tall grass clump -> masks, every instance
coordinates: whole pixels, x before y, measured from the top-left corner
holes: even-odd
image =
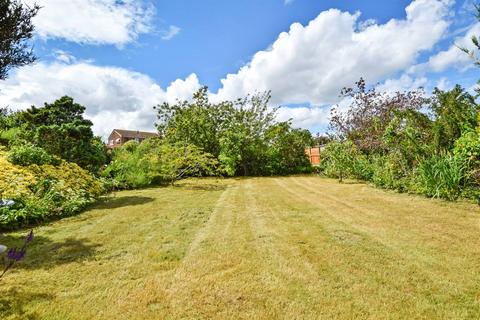
[[[435,155],[421,162],[418,167],[418,176],[419,190],[424,194],[430,197],[438,198],[442,198],[450,200],[456,200],[461,196],[463,188],[468,180],[469,176],[468,169],[468,163],[464,158],[450,154],[445,155]]]

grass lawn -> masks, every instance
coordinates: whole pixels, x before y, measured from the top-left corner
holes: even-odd
[[[77,216],[52,223],[36,229],[36,236],[25,261],[0,281],[0,319],[282,319],[480,319],[480,208],[469,203],[451,203],[379,190],[363,184],[340,184],[335,181],[316,177],[298,177],[215,180],[187,180],[174,187],[120,192],[114,197]],[[0,242],[8,245],[20,243],[25,231],[0,236]]]

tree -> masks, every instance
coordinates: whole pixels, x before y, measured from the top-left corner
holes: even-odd
[[[458,48],[467,54],[471,57],[475,64],[475,65],[480,66],[480,59],[477,55],[476,51],[480,50],[480,40],[477,35],[473,35],[471,38],[472,43],[474,47],[475,48],[471,49],[464,47],[463,47]],[[480,22],[480,5],[478,4],[474,4],[475,14],[476,19]]]
[[[40,108],[33,106],[30,108],[19,114],[20,121],[28,124],[31,129],[35,129],[41,126],[59,125],[76,122],[78,125],[82,125],[90,127],[93,125],[91,121],[84,118],[83,116],[85,112],[86,108],[79,104],[74,102],[73,98],[68,96],[64,96],[50,104],[46,103]]]
[[[269,109],[268,104],[271,97],[270,92],[265,92],[262,94],[258,94],[239,99],[234,104],[234,111],[230,118],[226,129],[220,140],[221,150],[219,157],[220,162],[223,163],[230,175],[257,175],[270,174],[267,169],[267,165],[268,159],[267,150],[269,146],[267,133],[270,128],[275,125],[275,119],[276,109]]]
[[[475,97],[464,90],[460,85],[456,85],[452,90],[444,91],[437,89],[434,90],[435,98],[432,105],[432,109],[435,120],[433,129],[435,149],[439,152],[448,151],[452,149],[456,140],[462,136],[462,133],[475,131],[477,123],[477,114],[480,110],[479,106],[475,103]]]
[[[95,172],[106,162],[106,152],[104,144],[99,138],[94,136],[92,129],[93,125],[91,121],[83,117],[86,107],[74,102],[73,98],[65,96],[49,104],[45,103],[44,107],[40,108],[33,107],[19,113],[17,117],[23,128],[23,139],[45,150],[49,153],[57,156],[67,161],[76,163],[83,168]]]
[[[334,141],[327,144],[325,148],[322,152],[322,165],[325,169],[327,175],[333,176],[338,178],[339,182],[343,182],[343,179],[353,172],[354,163],[359,154],[357,149],[354,143],[348,140],[345,141]]]
[[[314,145],[314,139],[309,131],[305,129],[292,129],[290,122],[281,122],[274,125],[267,130],[268,152],[268,170],[273,174],[286,174],[303,172],[307,172],[311,170],[311,166],[310,161],[305,153],[305,148]]]
[[[17,0],[0,0],[0,80],[6,79],[9,71],[11,68],[27,65],[33,63],[36,59],[33,53],[33,49],[28,45],[27,40],[31,39],[33,35],[34,27],[31,20],[37,13],[40,8],[36,3],[32,8],[24,4]]]
[[[425,114],[419,111],[413,110],[406,110],[404,111],[395,111],[393,119],[388,124],[385,130],[383,138],[386,147],[390,153],[398,153],[407,163],[409,167],[414,167],[420,159],[426,157],[431,153],[432,149],[431,143],[432,139],[432,131],[433,121]]]
[[[192,102],[184,101],[179,101],[175,104],[164,103],[153,108],[157,110],[157,121],[156,126],[160,134],[172,143],[181,142],[192,144],[217,157],[220,152],[220,137],[223,133],[228,125],[229,120],[234,112],[233,107],[233,103],[228,101],[215,104],[211,103],[208,99],[208,87],[202,87],[194,94]]]
[[[406,111],[420,111],[428,101],[424,96],[422,90],[418,90],[403,92],[389,93],[376,91],[375,87],[367,89],[365,80],[361,78],[356,84],[354,88],[344,88],[341,92],[342,96],[351,100],[351,103],[346,112],[340,112],[337,108],[333,108],[331,116],[330,127],[339,139],[347,139],[353,141],[362,152],[371,153],[383,153],[387,152],[383,137],[386,127],[395,116],[395,112]]]
[[[309,167],[304,152],[304,147],[313,143],[310,133],[304,130],[292,129],[290,122],[280,123],[275,122],[276,109],[269,106],[270,92],[264,92],[232,101],[225,101],[218,103],[213,103],[208,100],[208,92],[207,87],[203,87],[195,93],[191,102],[185,101],[179,101],[173,105],[166,103],[156,106],[158,120],[156,125],[161,135],[170,143],[192,144],[217,158],[222,164],[228,175],[266,175],[292,173],[296,170],[304,171]]]

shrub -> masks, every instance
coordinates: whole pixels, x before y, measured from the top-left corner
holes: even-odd
[[[129,142],[120,148],[114,150],[113,159],[104,172],[105,177],[113,178],[116,182],[116,185],[121,188],[136,188],[145,187],[153,184],[172,183],[178,178],[190,176],[215,175],[218,173],[218,161],[209,154],[204,152],[196,146],[186,144],[182,145],[178,144],[174,145],[157,138],[150,138],[141,143],[133,142]]]
[[[41,222],[49,219],[72,215],[94,201],[104,190],[102,183],[88,172],[77,165],[61,160],[59,165],[45,164],[33,164],[25,166],[17,165],[7,161],[7,153],[0,151],[0,166],[2,170],[0,177],[0,199],[6,199],[13,200],[14,204],[9,206],[0,206],[0,229],[9,229]]]
[[[352,170],[351,168],[352,176],[356,179],[368,181],[370,181],[371,180],[374,173],[374,168],[369,158],[364,155],[361,154],[356,157],[352,163]]]
[[[470,131],[463,134],[460,138],[455,141],[455,145],[453,151],[453,153],[461,158],[469,160],[473,164],[480,164],[480,135],[472,131]]]
[[[340,142],[334,141],[327,144],[321,155],[322,159],[321,160],[320,169],[326,176],[338,178],[340,182],[345,178],[350,177],[360,179],[368,179],[371,175],[371,168],[367,158],[361,155],[353,142],[346,140],[348,141]]]
[[[51,164],[57,165],[60,164],[60,160],[56,157],[51,155],[41,148],[31,145],[24,145],[20,146],[15,146],[11,148],[8,154],[8,159],[11,163],[23,166],[26,166],[34,164],[38,165]]]
[[[394,152],[384,156],[380,156],[380,155],[372,157],[372,176],[371,180],[375,186],[399,191],[400,192],[407,192],[413,190],[413,172],[406,162],[406,161],[399,152]]]

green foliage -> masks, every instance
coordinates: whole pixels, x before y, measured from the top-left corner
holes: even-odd
[[[321,162],[322,169],[327,176],[338,178],[341,183],[345,177],[353,176],[354,170],[353,172],[354,164],[356,158],[359,153],[356,147],[351,141],[347,140],[348,141],[340,142],[334,141],[327,144],[321,154],[322,159]]]
[[[21,146],[15,146],[11,148],[8,154],[8,160],[12,163],[18,165],[24,166],[28,166],[34,164],[41,165],[48,164],[59,165],[60,161],[57,157],[53,156],[48,153],[42,148],[31,145],[23,145]]]
[[[9,199],[15,202],[14,206],[0,206],[0,229],[11,229],[73,214],[79,211],[87,205],[93,202],[104,190],[101,182],[78,165],[60,160],[55,160],[50,164],[38,164],[20,165],[14,164],[7,160],[6,152],[0,152],[0,166],[2,170],[0,177],[0,199]]]
[[[269,128],[266,133],[267,139],[270,143],[267,149],[267,156],[268,158],[266,171],[271,173],[272,175],[281,173],[281,174],[304,173],[311,172],[312,169],[310,161],[305,153],[305,147],[313,145],[314,141],[309,131],[301,129],[292,129],[288,122],[281,122]]]
[[[446,155],[435,155],[419,164],[418,171],[419,175],[418,176],[420,191],[426,195],[431,197],[444,198],[450,200],[456,200],[462,193],[462,189],[469,177],[467,169],[468,167],[465,160],[458,156],[448,154]]]
[[[438,89],[434,90],[435,98],[435,102],[431,105],[435,120],[433,128],[434,142],[435,149],[439,152],[449,151],[453,148],[456,139],[460,138],[463,132],[467,132],[474,131],[477,124],[477,114],[480,110],[478,106],[475,102],[475,98],[458,85],[450,91],[442,91]]]
[[[474,97],[458,85],[448,91],[435,90],[433,99],[424,99],[419,91],[406,92],[392,94],[378,92],[373,88],[368,90],[362,78],[354,89],[345,88],[342,92],[352,99],[352,105],[344,113],[333,112],[331,126],[335,131],[336,142],[330,142],[322,153],[320,169],[327,175],[341,178],[346,176],[369,181],[378,187],[405,192],[419,193],[432,197],[454,200],[460,197],[480,199],[480,111]],[[340,142],[342,137],[350,137],[352,142]]]
[[[232,102],[223,102],[216,104],[210,103],[208,99],[208,92],[207,87],[202,87],[194,94],[192,102],[182,101],[172,105],[167,103],[156,106],[158,120],[156,125],[161,135],[167,139],[170,143],[182,142],[192,144],[217,157],[220,152],[220,138],[222,134],[227,128],[231,115],[234,111]]]
[[[408,166],[412,167],[417,163],[418,159],[426,156],[432,151],[429,143],[432,139],[432,122],[427,115],[415,110],[395,110],[393,118],[386,127],[383,136],[384,144],[389,153],[399,153],[396,157],[400,156],[406,162]]]
[[[36,58],[33,53],[31,48],[29,48],[27,41],[33,37],[34,31],[32,20],[36,15],[40,7],[37,5],[29,6],[18,0],[0,0],[0,81],[7,78],[8,71],[12,68],[27,65],[33,63]]]
[[[158,138],[151,138],[139,143],[134,141],[130,141],[120,148],[114,150],[113,159],[104,172],[105,176],[112,178],[118,183],[117,187],[126,188],[134,188],[145,187],[153,184],[172,183],[181,178],[191,176],[214,175],[218,173],[218,162],[209,154],[204,152],[196,146],[190,145],[171,144]]]
[[[274,120],[276,110],[269,109],[270,92],[259,94],[234,101],[225,101],[217,104],[211,103],[208,99],[207,88],[203,87],[195,94],[191,102],[181,101],[173,105],[166,103],[156,106],[158,117],[157,126],[162,136],[172,144],[191,144],[211,154],[220,161],[228,175],[266,175],[295,173],[309,171],[310,166],[304,153],[304,147],[312,145],[312,139],[309,132],[300,130],[293,130],[289,122],[278,123]]]
[[[21,130],[20,128],[10,128],[8,129],[0,130],[0,145],[9,146],[7,145],[13,144],[19,134]]]
[[[405,115],[418,113],[429,100],[425,98],[423,90],[416,90],[405,92],[390,93],[377,91],[375,87],[368,88],[364,79],[360,78],[353,88],[343,88],[340,94],[352,102],[346,110],[340,111],[336,106],[331,109],[330,128],[334,130],[333,134],[340,140],[348,139],[354,142],[359,150],[366,154],[382,153],[387,152],[389,146],[385,146],[384,135],[387,128],[395,118],[404,117]]]
[[[17,121],[21,124],[22,132],[14,143],[26,143],[23,141],[28,141],[50,153],[72,163],[73,162],[86,169],[92,172],[97,172],[106,161],[106,149],[104,145],[98,137],[94,137],[92,130],[92,122],[83,118],[85,107],[75,103],[72,98],[64,96],[51,104],[46,104],[41,108],[32,107],[25,111],[20,112],[16,115]]]
[[[472,131],[466,132],[459,138],[455,141],[454,146],[453,153],[463,159],[465,159],[472,163],[472,165],[476,165],[480,166],[480,136],[477,132]]]
[[[372,175],[371,180],[375,186],[395,190],[401,192],[413,192],[412,185],[413,187],[413,172],[407,161],[400,152],[395,152],[384,156],[380,155],[372,156]]]

